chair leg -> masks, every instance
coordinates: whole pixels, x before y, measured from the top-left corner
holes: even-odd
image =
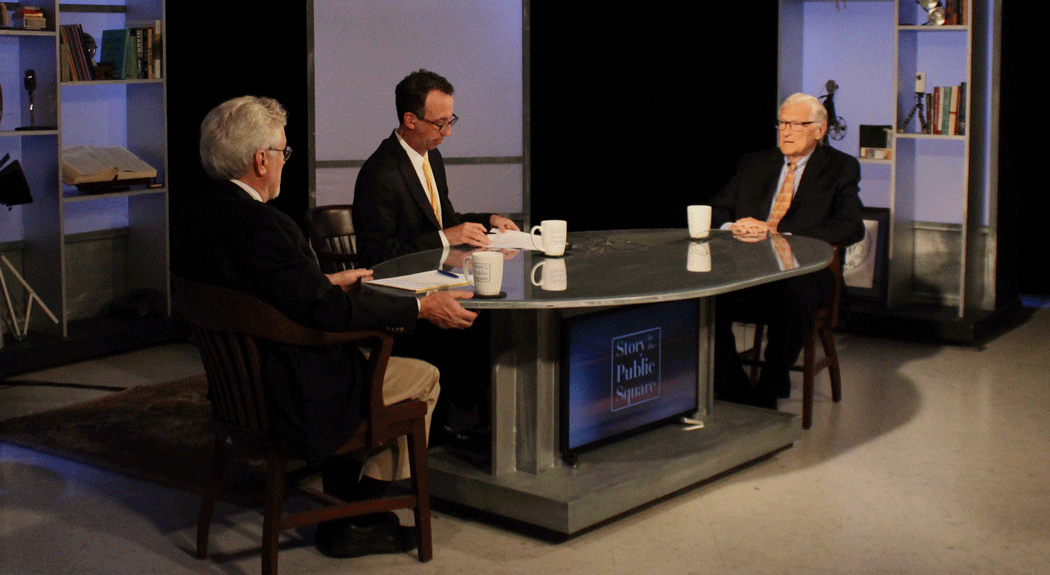
[[[213,450],[211,467],[202,488],[201,503],[198,520],[197,531],[197,557],[201,559],[207,558],[210,532],[210,527],[221,478],[229,457],[229,449],[216,434]]]
[[[804,349],[803,378],[803,392],[802,429],[810,429],[812,425],[812,418],[815,372],[815,344],[816,334],[814,331],[807,340]]]
[[[410,466],[411,470],[411,484],[416,500],[416,505],[414,509],[414,516],[419,545],[418,554],[420,562],[427,562],[433,558],[430,495],[429,468],[427,457],[426,433],[424,419],[420,418],[415,421],[413,432],[408,436],[408,444],[411,456]]]
[[[833,401],[836,402],[841,402],[842,395],[841,390],[841,379],[837,355],[837,351],[831,330],[822,330],[820,334],[828,367],[831,384]]]
[[[262,549],[262,575],[277,575],[278,569],[278,542],[282,527],[283,503],[286,485],[286,462],[270,452],[267,456]]]

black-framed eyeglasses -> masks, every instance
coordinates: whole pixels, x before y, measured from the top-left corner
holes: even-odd
[[[282,149],[271,148],[267,148],[268,151],[275,151],[283,153],[283,159],[286,163],[290,159],[293,150],[291,146],[287,146]]]
[[[803,122],[793,121],[787,121],[779,120],[776,125],[778,130],[783,130],[789,128],[793,131],[801,131],[805,127],[815,123],[814,121]]]
[[[429,120],[421,116],[417,116],[420,120],[424,121],[433,125],[439,129],[439,131],[443,131],[445,127],[451,128],[459,119],[457,115],[453,114],[447,122],[443,121],[437,122]]]

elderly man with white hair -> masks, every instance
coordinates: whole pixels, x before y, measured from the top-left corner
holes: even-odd
[[[856,158],[821,143],[827,129],[827,113],[818,98],[797,92],[781,104],[777,121],[778,147],[745,155],[738,163],[736,173],[711,200],[713,226],[731,230],[743,241],[771,240],[771,246],[786,245],[781,239],[786,234],[796,234],[820,239],[835,245],[849,245],[863,238],[862,205],[859,196],[860,167]],[[832,275],[826,270],[795,277],[720,296],[716,304],[716,353],[715,376],[716,395],[721,399],[776,409],[777,399],[790,396],[789,369],[797,359],[812,328],[816,311],[832,297]],[[751,388],[738,358],[732,330],[734,311],[745,307],[757,309],[769,327],[764,366],[758,384]],[[783,265],[791,266],[790,258]]]

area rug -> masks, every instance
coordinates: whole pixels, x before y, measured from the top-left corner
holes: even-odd
[[[213,439],[209,408],[206,398],[206,378],[200,375],[165,383],[135,387],[100,398],[45,412],[0,421],[0,441],[6,442],[167,486],[198,492],[210,464]],[[260,502],[264,479],[261,464],[245,457],[232,460],[223,478],[224,499],[247,504]]]

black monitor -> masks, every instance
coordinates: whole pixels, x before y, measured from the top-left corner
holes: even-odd
[[[561,359],[561,448],[564,456],[572,458],[579,453],[696,412],[699,406],[698,377],[700,367],[698,346],[699,304],[695,298],[668,302],[619,307],[595,313],[563,318]]]

